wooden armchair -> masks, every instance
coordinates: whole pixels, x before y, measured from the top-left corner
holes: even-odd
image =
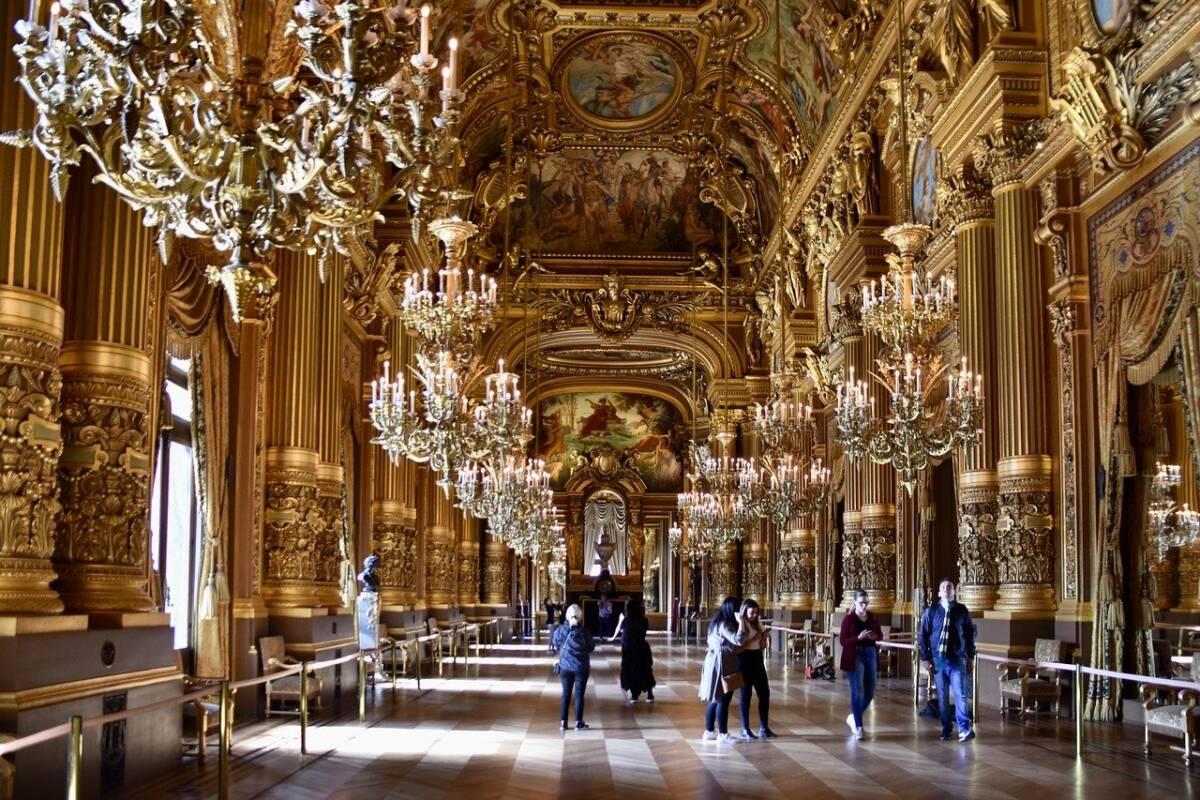
[[[1038,713],[1038,702],[1052,700],[1056,717],[1060,716],[1062,692],[1061,673],[1055,670],[1039,670],[1033,665],[998,664],[1001,701],[1001,717],[1009,710],[1009,701],[1017,700],[1019,713],[1023,716],[1027,712]],[[1064,662],[1065,645],[1061,640],[1036,639],[1034,650],[1034,662]]]
[[[206,759],[208,734],[219,732],[220,720],[220,708],[216,693],[210,696],[198,698],[182,706],[183,710],[185,734],[190,733],[194,735],[196,740],[196,756],[201,763]],[[219,686],[219,681],[185,676],[183,682],[184,692],[188,693],[201,689]]]
[[[1200,696],[1196,690],[1184,689],[1177,692],[1166,692],[1167,703],[1159,705],[1160,690],[1153,685],[1141,684],[1139,690],[1144,708],[1144,751],[1148,757],[1151,753],[1151,733],[1184,739],[1183,749],[1172,745],[1171,749],[1183,752],[1183,762],[1189,766],[1195,740],[1200,729],[1200,710],[1197,706]]]
[[[286,654],[285,642],[283,636],[270,636],[259,639],[259,648],[264,675],[270,675],[301,663],[293,657]],[[266,717],[270,718],[273,701],[296,703],[298,707],[301,699],[301,677],[298,672],[266,683]],[[315,671],[309,669],[308,676],[307,694],[310,702],[314,701],[317,711],[321,706],[321,680]],[[294,712],[288,711],[281,713],[299,713],[298,708]]]

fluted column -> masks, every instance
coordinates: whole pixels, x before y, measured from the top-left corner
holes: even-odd
[[[66,209],[74,224],[64,247],[63,301],[66,312],[65,342],[61,351],[63,451],[58,470],[61,506],[53,561],[59,578],[55,585],[68,610],[87,612],[150,611],[154,605],[148,593],[149,504],[152,367],[149,343],[149,284],[156,266],[152,234],[133,210],[108,188],[91,182],[93,170],[86,168],[70,188]]]
[[[64,315],[59,303],[64,212],[51,193],[48,162],[35,150],[0,145],[0,387],[0,423],[4,434],[0,442],[0,614],[60,612],[64,605],[49,585],[55,576],[50,560],[55,548],[55,521],[60,507],[56,474],[61,445],[59,352],[63,339]],[[19,41],[13,24],[25,15],[27,4],[10,2],[0,14],[0,130],[29,129],[35,120],[34,110],[16,80],[19,71],[11,48]]]
[[[859,564],[860,587],[867,591],[871,607],[876,613],[889,614],[896,603],[897,540],[896,517],[896,476],[894,468],[889,464],[878,464],[866,458],[862,469],[863,481],[861,513],[861,539],[859,546],[860,559]],[[883,353],[884,345],[876,334],[870,333],[863,337],[861,373],[864,377],[878,370],[877,360]],[[890,401],[889,393],[878,381],[868,380],[868,394],[875,409],[886,409]]]
[[[318,497],[318,475],[321,463],[317,422],[312,403],[317,396],[316,376],[320,311],[320,285],[315,258],[281,250],[277,264],[280,293],[269,350],[266,421],[266,507],[263,542],[263,598],[269,607],[315,607],[339,605],[337,560],[321,559],[318,542],[328,534]]]
[[[978,446],[959,450],[956,460],[959,475],[958,532],[959,599],[975,612],[993,608],[998,595],[998,557],[995,524],[999,512],[997,467],[998,447],[995,333],[995,260],[996,256],[994,207],[990,184],[969,165],[948,181],[948,190],[941,198],[943,215],[949,219],[955,233],[960,309],[958,328],[962,355],[968,359],[968,368],[983,375],[984,397],[981,440]]]
[[[854,590],[862,587],[863,576],[861,555],[862,537],[862,508],[864,501],[865,467],[863,463],[850,461],[848,456],[842,456],[847,459],[844,471],[845,481],[845,498],[841,532],[843,607],[848,608],[852,607]],[[850,334],[843,340],[844,362],[847,368],[853,367],[855,379],[866,379],[864,341],[861,322],[855,320]]]
[[[1039,248],[1034,237],[1039,224],[1037,195],[1023,187],[1017,169],[1036,143],[1022,129],[998,132],[984,138],[975,151],[975,163],[991,177],[996,213],[995,237],[997,366],[994,394],[999,410],[999,455],[997,463],[999,506],[997,525],[999,590],[994,609],[1007,612],[1045,612],[1055,610],[1052,496],[1052,466],[1046,444],[1046,290]]]
[[[504,542],[493,537],[489,537],[484,545],[483,590],[483,604],[491,606],[504,606],[508,604],[511,581],[511,554]]]
[[[317,343],[315,373],[316,423],[319,460],[317,490],[317,499],[320,515],[320,528],[313,544],[320,562],[335,566],[334,581],[340,583],[340,567],[343,559],[341,544],[345,522],[345,503],[343,458],[350,454],[342,454],[343,412],[342,374],[343,334],[342,302],[345,262],[340,256],[329,259],[325,281],[318,286],[319,308],[316,330]]]

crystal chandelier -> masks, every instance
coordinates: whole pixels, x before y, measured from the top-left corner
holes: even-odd
[[[690,566],[694,566],[711,554],[714,546],[713,542],[702,534],[700,530],[692,527],[685,522],[681,524],[677,522],[670,527],[668,534],[668,540],[673,553],[678,553]]]
[[[778,398],[766,404],[755,404],[752,426],[766,451],[780,451],[797,441],[801,435],[815,430],[812,405],[806,404],[802,405]]]
[[[497,288],[494,279],[464,267],[467,245],[478,229],[472,222],[454,216],[435,220],[429,224],[430,231],[444,244],[447,265],[437,273],[432,283],[429,270],[413,271],[405,281],[400,308],[400,318],[409,329],[414,330],[423,341],[455,351],[461,360],[469,361],[473,343],[496,324]]]
[[[816,513],[822,507],[828,494],[829,472],[819,459],[812,460],[806,469],[789,453],[769,456],[763,459],[759,474],[752,476],[753,483],[748,484],[751,495],[751,506],[756,514],[773,522],[778,529],[783,529],[794,515]]]
[[[392,3],[299,1],[285,35],[299,44],[298,77],[264,74],[263,56],[249,45],[238,69],[213,56],[228,49],[227,41],[214,41],[191,0],[60,0],[51,7],[48,28],[33,19],[18,22],[20,81],[38,113],[31,129],[5,134],[5,144],[36,147],[51,164],[51,186],[60,201],[65,194],[69,168],[86,156],[98,167],[97,181],[106,184],[159,229],[160,252],[167,261],[175,236],[206,238],[229,255],[226,265],[210,267],[210,278],[223,284],[238,320],[258,295],[271,294],[275,278],[263,262],[276,247],[316,252],[345,251],[344,237],[378,218],[378,210],[398,194],[408,197],[416,220],[424,220],[455,177],[463,160],[456,130],[462,96],[456,86],[456,43],[452,42],[440,98],[433,98],[431,74],[439,62],[429,52],[431,7],[425,6],[418,15],[402,0]],[[267,0],[246,0],[240,13],[266,25],[273,12]],[[411,30],[420,21],[419,45]]]
[[[1183,481],[1180,466],[1159,463],[1151,485],[1151,495],[1148,513],[1152,541],[1156,544],[1160,561],[1166,557],[1170,548],[1185,547],[1200,541],[1200,513],[1190,509],[1186,503],[1181,507],[1176,505],[1171,495]]]

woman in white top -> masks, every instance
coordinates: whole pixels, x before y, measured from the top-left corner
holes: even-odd
[[[760,618],[760,608],[755,600],[747,598],[741,605],[740,615],[747,630],[737,654],[737,665],[744,681],[740,690],[739,707],[742,723],[741,740],[746,741],[762,738],[776,738],[768,725],[770,690],[764,659],[765,650],[769,647],[769,638]],[[758,713],[760,723],[757,736],[751,732],[749,722],[749,708],[752,690],[758,693]]]

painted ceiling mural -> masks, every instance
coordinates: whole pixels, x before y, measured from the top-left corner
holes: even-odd
[[[722,234],[721,214],[715,207],[700,201],[698,180],[682,157],[668,150],[623,150],[600,148],[565,149],[549,156],[529,181],[529,199],[513,205],[512,232],[527,248],[535,252],[572,253],[690,253],[700,249],[719,247]]]
[[[563,72],[564,94],[574,110],[592,123],[609,121],[638,123],[651,119],[666,110],[682,88],[680,70],[676,57],[666,46],[650,37],[635,39],[619,34],[599,34],[582,40],[571,50]]]
[[[545,460],[553,489],[562,489],[573,471],[598,459],[616,457],[624,465],[637,471],[651,492],[676,492],[681,490],[683,475],[683,421],[677,407],[662,399],[642,394],[618,392],[560,394],[543,400],[539,406],[537,457]]]
[[[757,69],[785,88],[810,145],[816,142],[836,109],[836,97],[840,82],[840,71],[827,41],[818,3],[807,0],[767,0],[766,24],[762,32],[746,45],[745,54],[749,62]],[[775,13],[775,4],[778,8],[778,18]]]

